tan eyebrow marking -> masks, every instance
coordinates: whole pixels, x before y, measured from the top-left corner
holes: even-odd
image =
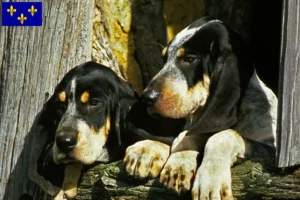
[[[89,100],[89,93],[88,92],[84,92],[83,94],[82,92],[81,99],[82,104],[83,103],[87,103]]]
[[[66,93],[67,92],[63,91],[59,93],[58,97],[61,102],[65,102],[66,100]]]
[[[165,47],[162,51],[162,56],[165,56],[167,52],[167,47]]]
[[[177,52],[176,56],[177,54],[177,57],[182,57],[185,53],[185,49],[184,48],[180,48]]]

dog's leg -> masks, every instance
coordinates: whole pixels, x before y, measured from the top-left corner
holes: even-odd
[[[123,161],[126,166],[126,171],[131,175],[141,179],[148,178],[154,178],[158,176],[166,161],[170,154],[170,146],[160,142],[148,140],[144,140],[138,142],[133,145],[129,146],[126,151],[126,154]]]
[[[161,173],[160,178],[160,182],[164,184],[168,189],[171,189],[180,194],[185,192],[191,189],[192,180],[195,174],[198,165],[197,160],[198,160],[199,152],[195,150],[190,150],[196,143],[200,145],[203,143],[193,142],[199,140],[199,138],[193,137],[191,141],[187,140],[187,143],[182,142],[186,136],[187,131],[183,131],[185,132],[180,133],[178,137],[174,141],[172,145],[172,153],[168,159]],[[200,136],[200,140],[203,138]]]
[[[59,193],[54,199],[55,200],[61,200],[66,199],[68,200],[73,199],[76,197],[77,193],[77,187],[78,183],[81,173],[83,166],[81,163],[70,163],[72,164],[68,164],[65,169],[64,179],[62,187],[62,189]]]
[[[210,199],[217,200],[229,200],[233,199],[231,185],[231,171],[230,169],[233,163],[239,158],[243,158],[247,156],[246,154],[251,153],[251,144],[244,139],[234,130],[229,129],[215,134],[209,138],[205,147],[204,156],[201,165],[197,171],[192,191],[193,200],[206,200]]]

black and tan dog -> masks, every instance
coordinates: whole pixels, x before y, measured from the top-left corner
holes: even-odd
[[[233,31],[221,21],[209,17],[205,17],[198,20],[177,34],[163,51],[165,62],[163,69],[152,79],[142,95],[142,99],[147,105],[149,114],[175,118],[186,118],[187,122],[185,128],[174,141],[171,146],[162,143],[147,141],[141,141],[128,148],[124,160],[127,170],[130,174],[141,178],[154,177],[160,173],[160,181],[167,187],[180,193],[192,189],[193,200],[222,199],[232,199],[231,178],[230,168],[237,158],[248,158],[254,156],[272,156],[274,151],[277,116],[277,99],[273,92],[261,82],[255,71],[249,48],[238,34]],[[161,161],[154,163],[153,158]],[[199,158],[203,158],[201,163]]]
[[[68,72],[57,86],[53,94],[45,104],[40,114],[37,124],[38,129],[34,136],[40,138],[34,143],[38,148],[33,148],[31,156],[31,167],[29,176],[51,195],[56,196],[55,199],[70,199],[75,197],[77,193],[77,184],[80,177],[82,167],[86,164],[91,164],[97,161],[106,162],[123,158],[126,147],[139,140],[149,139],[171,144],[183,124],[176,119],[175,127],[172,119],[155,119],[149,116],[147,112],[147,108],[138,100],[138,96],[131,86],[126,82],[120,78],[110,69],[94,62],[87,62],[72,69]],[[168,134],[161,137],[155,136],[155,133],[159,133],[162,131]],[[42,149],[38,146],[43,144]]]

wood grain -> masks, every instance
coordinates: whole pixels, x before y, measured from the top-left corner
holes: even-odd
[[[286,167],[300,164],[300,70],[300,1],[292,1],[284,0],[283,13],[281,45],[280,74],[281,74],[279,86],[280,86],[279,101],[279,108],[278,135],[277,142],[278,146],[277,151],[277,167]]]
[[[143,181],[139,181],[127,175],[127,174],[121,161],[108,164],[100,164],[92,167],[82,176],[79,188],[78,199],[124,200],[191,200],[191,196],[189,192],[183,196],[179,196],[171,191],[167,190],[160,184],[158,180]],[[253,159],[245,162],[232,168],[233,196],[237,199],[251,200],[266,199],[275,199],[279,200],[288,199],[299,199],[300,195],[300,175],[299,171],[288,171],[290,172],[279,171],[275,167],[275,163],[274,159]]]
[[[50,0],[48,1],[43,1],[43,27],[0,27],[0,124],[0,133],[1,137],[0,144],[0,199],[6,199],[13,200],[18,199],[21,194],[28,193],[32,195],[36,198],[39,194],[39,189],[27,178],[28,170],[28,161],[30,142],[27,135],[37,114],[43,105],[43,100],[47,97],[47,93],[52,93],[56,84],[69,69],[87,60],[90,60],[92,47],[91,42],[93,1]]]

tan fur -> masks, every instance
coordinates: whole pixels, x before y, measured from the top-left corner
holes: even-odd
[[[52,199],[55,200],[65,200],[64,195],[64,191],[63,190],[59,190],[61,191]]]
[[[167,47],[165,47],[162,51],[162,56],[165,56],[167,52]]]
[[[185,52],[185,49],[184,48],[180,48],[177,52],[176,55],[177,57],[181,57],[184,56]]]
[[[78,131],[77,144],[75,148],[68,154],[71,158],[67,158],[66,154],[59,151],[59,150],[55,143],[53,149],[54,161],[57,163],[68,163],[73,161],[71,159],[75,159],[85,164],[90,164],[96,161],[106,161],[106,157],[107,157],[105,149],[103,149],[105,145],[108,138],[110,127],[110,118],[108,117],[104,126],[102,126],[98,131],[93,128],[88,126],[85,122],[81,121],[78,122]]]
[[[199,81],[194,87],[189,89],[186,83],[182,81],[174,80],[166,80],[161,93],[160,97],[156,103],[155,108],[150,108],[155,110],[155,111],[167,117],[178,118],[189,116],[189,115],[194,113],[197,109],[204,106],[208,97],[209,93],[209,79],[206,77],[204,81]]]
[[[80,99],[82,103],[87,103],[89,100],[89,93],[88,92],[84,92],[84,94],[83,92]]]
[[[210,79],[209,75],[205,74],[203,74],[203,78],[204,86],[208,91],[210,83]]]
[[[82,164],[78,163],[70,163],[72,164],[68,164],[65,169],[65,175],[62,187],[62,189],[59,193],[54,199],[55,200],[61,200],[66,199],[65,197],[66,195],[67,199],[75,198],[77,194],[77,187],[78,183],[81,173],[83,166]]]
[[[172,144],[171,151],[172,152],[182,140],[185,136],[187,132],[188,131],[184,131],[180,133],[175,139]]]
[[[136,143],[133,145],[128,147],[123,161],[126,166],[126,171],[131,175],[140,178],[147,178],[149,177],[154,178],[158,176],[160,172],[167,160],[169,156],[170,152],[170,146],[167,145],[160,142],[148,140],[144,140]]]
[[[65,102],[66,100],[66,93],[67,92],[63,91],[59,93],[58,97],[61,102]]]
[[[110,128],[111,123],[110,121],[110,117],[107,117],[105,125],[102,127],[97,131],[96,131],[94,127],[91,127],[91,132],[94,134],[101,134],[105,133],[103,134],[108,137],[108,135]],[[78,139],[79,141],[79,138]]]
[[[106,121],[105,128],[105,135],[108,137],[111,126],[111,120],[109,116]]]

